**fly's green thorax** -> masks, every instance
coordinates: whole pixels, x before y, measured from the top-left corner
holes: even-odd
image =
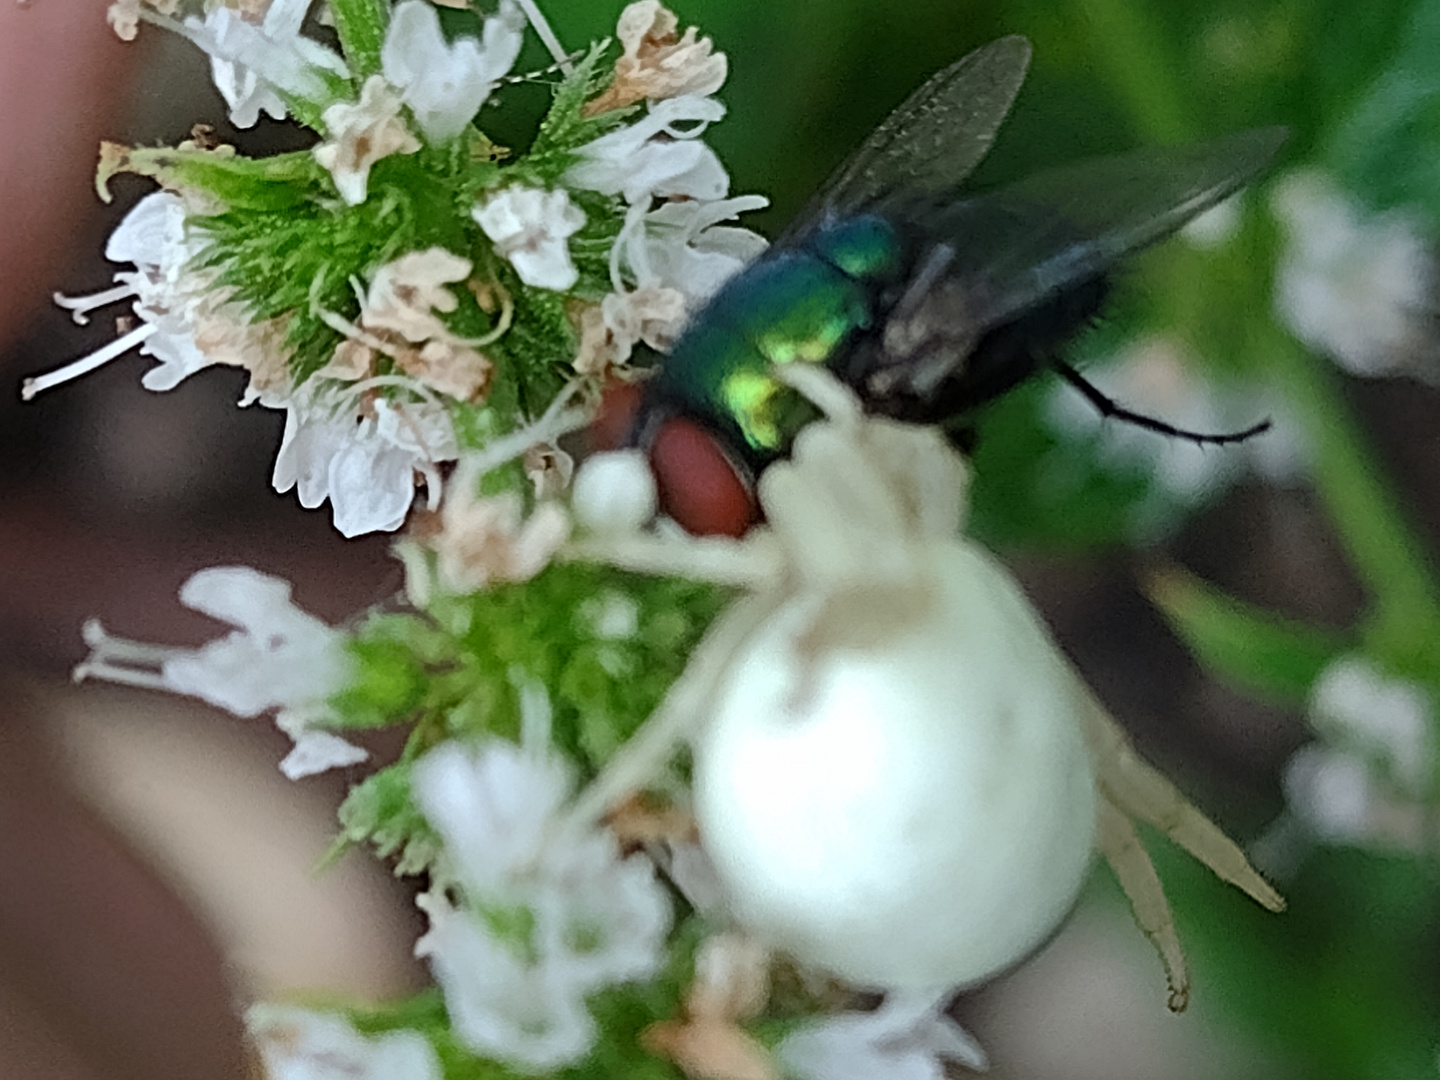
[[[831,363],[846,350],[854,336],[875,324],[877,289],[901,276],[903,257],[901,239],[890,225],[875,216],[863,216],[817,230],[803,245],[763,259],[720,291],[681,338],[663,369],[665,390],[693,410],[737,431],[752,457],[764,461],[784,451],[800,428],[817,416],[814,406],[773,377],[772,366],[794,362]]]

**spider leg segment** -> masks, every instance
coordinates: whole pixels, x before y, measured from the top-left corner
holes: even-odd
[[[1223,445],[1242,442],[1266,431],[1272,426],[1271,421],[1267,419],[1240,431],[1228,433],[1201,433],[1179,428],[1158,419],[1126,409],[1104,394],[1071,365],[1059,360],[1052,360],[1053,367],[1068,383],[1074,387],[1106,418],[1113,418],[1162,435],[1189,440],[1199,445]]]
[[[1099,801],[1097,815],[1097,846],[1116,877],[1131,905],[1135,921],[1160,954],[1169,989],[1168,1008],[1177,1013],[1187,1008],[1189,993],[1189,973],[1171,911],[1158,875],[1129,818],[1102,796]]]

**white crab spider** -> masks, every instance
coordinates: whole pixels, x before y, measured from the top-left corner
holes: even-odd
[[[1272,911],[1284,903],[1226,836],[1134,752],[1123,732],[1059,652],[1020,589],[1000,564],[961,533],[968,473],[964,463],[935,430],[864,416],[857,398],[822,369],[796,364],[778,370],[827,414],[798,435],[792,457],[768,468],[757,491],[768,522],[740,541],[600,530],[573,554],[638,570],[741,585],[747,590],[716,622],[657,712],[575,805],[574,820],[589,821],[657,775],[681,739],[694,746],[696,819],[739,924],[761,940],[858,986],[907,991],[974,984],[1024,957],[1054,930],[1074,901],[1095,848],[1108,860],[1165,965],[1172,1010],[1186,1006],[1189,980],[1168,904],[1131,821],[1146,821]]]

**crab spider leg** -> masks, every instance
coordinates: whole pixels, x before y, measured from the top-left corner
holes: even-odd
[[[1114,807],[1131,817],[1154,826],[1226,882],[1235,885],[1268,910],[1279,912],[1286,906],[1282,897],[1250,864],[1242,850],[1157,771],[1137,756],[1122,730],[1087,690],[1085,720],[1101,791]]]
[[[582,829],[592,826],[625,796],[644,788],[663,767],[681,743],[692,736],[705,717],[705,708],[735,653],[766,618],[779,606],[777,599],[764,595],[741,599],[722,613],[693,652],[686,669],[648,720],[612,757],[596,778],[578,796],[559,827],[563,830]]]
[[[1137,924],[1159,953],[1169,989],[1168,1008],[1177,1013],[1187,1008],[1189,993],[1189,974],[1170,908],[1152,861],[1142,844],[1129,818],[1102,794],[1097,807],[1097,845],[1116,877],[1130,904]]]

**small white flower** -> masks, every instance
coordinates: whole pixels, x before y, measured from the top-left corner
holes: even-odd
[[[405,0],[394,8],[382,51],[382,71],[387,81],[399,90],[424,136],[432,142],[444,142],[457,136],[469,124],[499,80],[513,67],[522,43],[525,18],[513,0],[502,0],[497,16],[485,19],[482,42],[466,36],[447,42],[434,8],[423,0]]]
[[[567,239],[585,224],[585,214],[570,201],[565,190],[545,191],[529,188],[508,188],[491,196],[472,210],[472,216],[495,246],[497,253],[511,262],[523,282],[534,287],[563,291],[572,287],[579,277],[569,253]]]
[[[342,198],[348,205],[358,205],[366,200],[369,171],[376,161],[394,154],[410,154],[420,150],[421,144],[405,126],[400,116],[401,101],[381,76],[375,75],[365,81],[358,103],[338,102],[328,107],[322,116],[328,138],[313,150],[316,161],[329,171]]]
[[[496,739],[477,751],[446,743],[424,756],[415,766],[413,786],[418,805],[443,838],[453,873],[468,889],[485,896],[514,896],[516,881],[538,864],[549,827],[571,793],[574,777],[559,758],[537,754],[510,743]]]
[[[565,173],[565,182],[572,186],[608,194],[623,194],[628,203],[638,204],[653,196],[706,200],[722,199],[728,191],[729,178],[715,153],[700,140],[707,125],[724,117],[725,107],[713,98],[688,95],[654,103],[646,117],[578,148],[579,161]]]
[[[416,800],[445,843],[441,872],[460,885],[467,908],[457,908],[437,890],[419,899],[432,925],[416,952],[429,958],[443,987],[458,1037],[475,1050],[535,1069],[552,1068],[579,1060],[594,1040],[594,1025],[584,1006],[584,996],[605,985],[649,977],[657,969],[671,917],[670,904],[643,855],[622,859],[613,835],[591,828],[575,834],[557,828],[572,787],[571,771],[548,749],[549,702],[542,689],[527,687],[522,693],[526,748],[495,739],[472,751],[450,743],[430,752],[416,764],[413,784]],[[529,911],[532,926],[524,942],[507,941],[485,920],[486,910]]]
[[[230,120],[239,128],[253,127],[262,111],[278,121],[287,115],[281,92],[317,101],[325,95],[325,84],[317,72],[326,71],[348,78],[348,68],[335,52],[299,33],[312,0],[273,0],[258,27],[247,20],[241,12],[224,5],[213,7],[202,20],[190,16],[179,30],[211,56],[213,81],[230,108]]]
[[[616,242],[614,258],[619,265],[629,270],[639,287],[658,286],[676,289],[685,294],[690,312],[696,310],[730,278],[767,248],[766,240],[750,230],[720,224],[744,212],[764,208],[769,201],[761,196],[739,196],[707,203],[688,200],[667,202],[646,213],[634,206]]]
[[[216,567],[197,572],[181,587],[180,603],[237,628],[228,635],[194,650],[128,642],[108,635],[97,622],[87,623],[84,634],[92,654],[75,671],[76,680],[91,677],[190,695],[247,718],[271,709],[278,710],[277,725],[297,742],[280,767],[292,779],[366,759],[366,753],[322,728],[333,717],[325,701],[344,687],[354,673],[344,634],[292,605],[290,583],[245,567]]]
[[[400,1030],[372,1037],[364,1036],[341,1016],[296,1007],[259,1004],[246,1011],[246,1025],[259,1050],[268,1080],[442,1080],[441,1066],[432,1045],[419,1032]]]
[[[1407,374],[1440,385],[1440,346],[1434,333],[1437,271],[1435,254],[1415,222],[1400,212],[1370,217],[1320,172],[1300,172],[1277,184],[1272,207],[1288,233],[1288,244],[1277,266],[1275,305],[1281,321],[1304,343],[1326,354],[1351,373],[1369,378]]]
[[[871,1080],[877,1076],[892,1080],[944,1080],[946,1074],[941,1060],[952,1060],[976,1071],[988,1068],[987,1058],[978,1043],[942,1010],[946,998],[935,999],[934,995],[890,995],[878,1010],[867,1013],[841,1013],[786,1035],[776,1049],[776,1057],[801,1080]]]
[[[414,499],[416,472],[426,476],[433,502],[439,499],[440,478],[434,466],[458,455],[453,428],[446,410],[436,403],[397,403],[382,399],[373,402],[373,417],[356,417],[352,409],[333,410],[309,397],[292,400],[287,406],[287,421],[271,479],[276,491],[283,494],[295,487],[301,505],[310,510],[330,500],[336,529],[348,537],[400,528]]]
[[[432,893],[420,895],[418,902],[429,918],[430,929],[416,944],[416,955],[427,958],[442,989],[455,1037],[473,1051],[536,1071],[551,1070],[580,1061],[594,1043],[595,1024],[585,1006],[583,992],[569,980],[563,970],[542,964],[527,964],[471,914],[458,910],[441,895]]]
[[[238,628],[234,632],[189,654],[166,661],[161,672],[170,690],[203,698],[241,717],[254,716],[267,709],[322,700],[344,687],[351,671],[342,633],[292,605],[290,583],[245,567],[218,567],[197,572],[181,587],[181,604]]]

